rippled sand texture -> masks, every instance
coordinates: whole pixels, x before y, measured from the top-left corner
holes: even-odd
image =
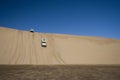
[[[96,64],[118,64],[116,65],[120,64],[120,40],[104,38],[96,37],[78,36],[69,35],[57,34],[40,33],[36,33],[38,32],[32,33],[27,31],[23,31],[12,29],[11,29],[0,27],[0,64],[33,64],[37,65],[48,64]],[[42,38],[46,38],[47,40],[47,47],[41,47],[41,40]]]

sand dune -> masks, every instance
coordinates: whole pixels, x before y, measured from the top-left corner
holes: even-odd
[[[96,37],[79,36],[67,35],[56,34],[40,33],[36,33],[38,32],[32,33],[27,31],[23,31],[12,29],[11,29],[0,27],[0,64],[33,64],[37,65],[48,64],[87,64],[120,64],[120,40],[104,38]],[[47,47],[41,47],[41,38],[44,38],[44,36],[47,40]]]

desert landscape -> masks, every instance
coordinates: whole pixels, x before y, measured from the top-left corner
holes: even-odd
[[[0,64],[33,64],[37,65],[50,64],[73,64],[110,64],[120,64],[120,40],[104,38],[96,37],[77,36],[69,35],[54,34],[42,33],[34,32],[34,33],[27,31],[23,31],[12,29],[6,28],[2,28],[1,26],[0,31]],[[41,40],[42,38],[46,38],[47,40],[47,47],[42,47],[41,44]]]
[[[120,40],[108,38],[97,37],[79,36],[62,34],[58,34],[42,33],[25,31],[13,29],[8,28],[0,27],[0,80],[120,80]],[[42,38],[46,38],[47,42],[47,47],[42,47],[41,44],[41,40]]]

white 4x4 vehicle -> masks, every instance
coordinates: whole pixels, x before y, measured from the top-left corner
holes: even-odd
[[[42,38],[41,43],[42,48],[43,47],[47,47],[46,40],[45,38]]]

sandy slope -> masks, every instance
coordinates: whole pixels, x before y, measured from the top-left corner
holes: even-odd
[[[21,31],[13,29],[3,28],[1,26],[0,31],[0,64],[120,64],[120,40],[111,39],[95,37],[76,36],[69,35],[51,34],[36,33],[32,33],[25,31]],[[41,47],[41,38],[43,37],[47,38],[47,48]]]

